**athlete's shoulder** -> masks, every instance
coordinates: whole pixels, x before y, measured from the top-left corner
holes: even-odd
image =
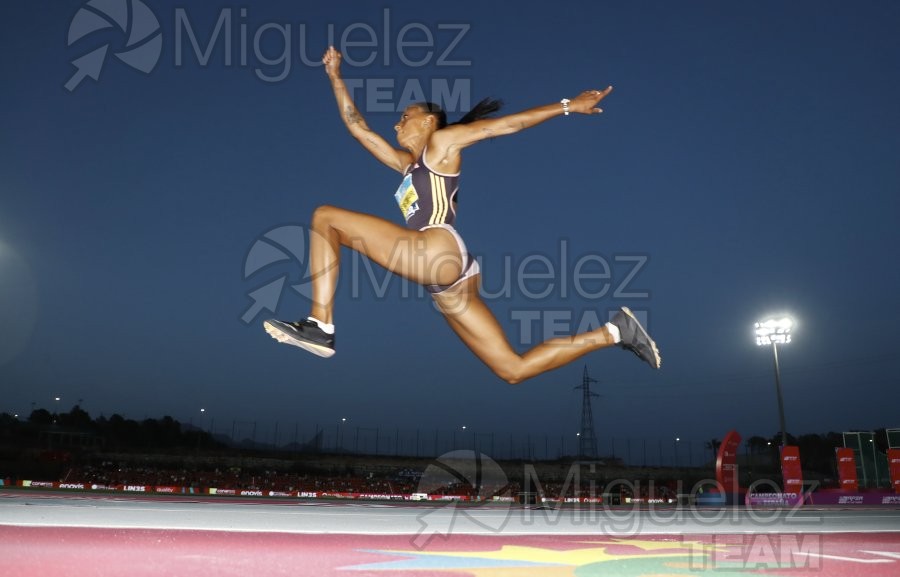
[[[440,173],[453,174],[458,173],[461,165],[461,147],[453,145],[454,139],[445,137],[441,134],[452,130],[455,126],[449,126],[436,131],[430,136],[428,144],[424,152],[423,157],[429,168]]]

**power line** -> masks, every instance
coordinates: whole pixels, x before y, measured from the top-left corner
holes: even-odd
[[[597,445],[592,412],[592,407],[591,396],[600,396],[590,391],[590,382],[598,383],[597,379],[591,379],[588,374],[586,365],[584,368],[582,385],[573,388],[576,389],[583,389],[581,425],[579,444],[579,457],[595,459],[598,457]]]

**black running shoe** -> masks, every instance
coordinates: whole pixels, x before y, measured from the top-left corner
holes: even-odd
[[[288,322],[271,319],[264,322],[264,328],[273,338],[283,343],[297,346],[319,356],[327,358],[335,354],[335,336],[324,332],[315,321],[306,319],[295,322]]]
[[[640,324],[630,309],[624,306],[610,322],[619,329],[621,338],[619,345],[624,348],[631,351],[655,369],[659,369],[661,365],[661,357],[654,341]]]

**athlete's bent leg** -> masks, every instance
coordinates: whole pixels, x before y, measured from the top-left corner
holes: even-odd
[[[452,232],[438,228],[420,231],[410,230],[373,216],[323,205],[314,212],[310,234],[310,260],[309,264],[313,293],[313,303],[310,317],[295,322],[271,319],[264,322],[264,328],[275,339],[283,343],[299,347],[320,356],[329,357],[335,353],[335,338],[333,320],[333,299],[339,272],[341,246],[346,246],[361,253],[388,270],[420,284],[445,285],[453,283],[461,275],[462,259],[459,246]]]
[[[538,345],[521,355],[512,348],[499,323],[480,297],[478,289],[480,275],[465,280],[444,292],[432,296],[451,327],[476,356],[503,380],[511,384],[516,384],[547,371],[563,366],[590,352],[616,344],[605,326],[592,331],[569,337],[554,338]]]
[[[329,206],[320,206],[313,214],[310,238],[310,257],[309,270],[312,281],[313,302],[311,316],[325,323],[333,323],[333,298],[339,274],[340,246],[346,246],[366,256],[389,271],[420,284],[451,284],[461,273],[461,260],[458,247],[451,233],[438,229],[419,231],[411,230],[374,216]]]

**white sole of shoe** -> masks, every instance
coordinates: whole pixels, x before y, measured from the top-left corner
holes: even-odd
[[[329,358],[335,354],[335,350],[330,348],[321,346],[314,343],[298,340],[285,333],[277,327],[267,322],[264,322],[264,328],[269,335],[278,342],[298,347],[318,356],[325,358]]]

